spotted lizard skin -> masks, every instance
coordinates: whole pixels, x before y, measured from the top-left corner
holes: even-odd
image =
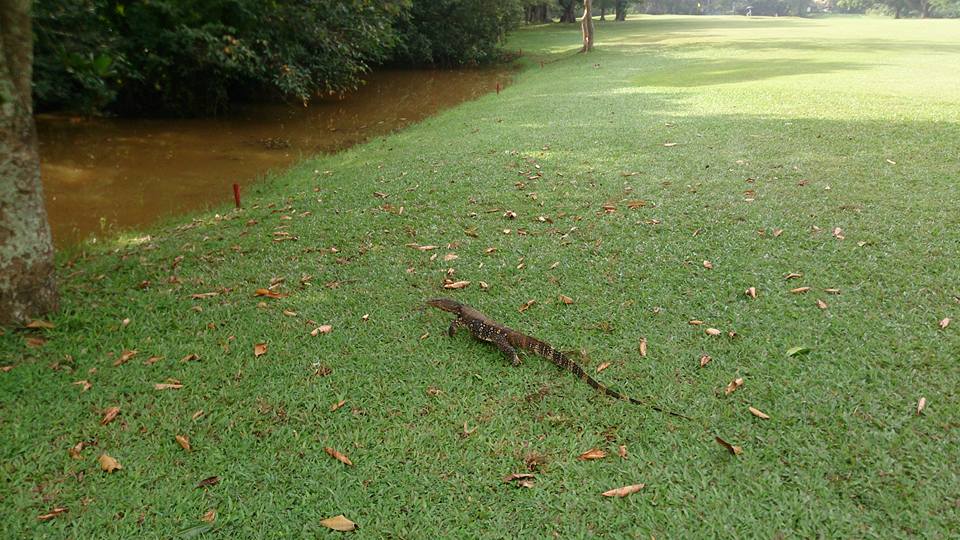
[[[452,337],[460,327],[465,327],[476,339],[491,343],[497,347],[511,362],[515,366],[520,364],[518,350],[528,351],[549,360],[559,368],[570,372],[598,391],[616,399],[647,406],[659,412],[687,419],[684,415],[661,408],[619,393],[596,381],[575,362],[562,353],[544,342],[518,332],[495,321],[473,308],[450,299],[439,298],[426,301],[427,305],[452,313],[458,316],[450,324],[447,333]]]

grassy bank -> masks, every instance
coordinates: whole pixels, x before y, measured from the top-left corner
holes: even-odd
[[[952,21],[655,17],[598,25],[596,53],[576,56],[577,28],[556,26],[519,31],[512,40],[530,66],[506,91],[471,102],[397,134],[330,157],[310,160],[258,185],[242,210],[203,215],[181,226],[125,237],[62,262],[63,309],[51,330],[5,332],[0,353],[11,370],[0,373],[0,432],[3,466],[0,532],[5,537],[167,537],[181,533],[226,537],[309,536],[325,531],[318,521],[341,513],[358,523],[363,537],[715,536],[946,537],[960,526],[960,398],[960,212],[960,123],[960,23]],[[449,295],[562,349],[583,349],[587,369],[610,386],[696,418],[689,422],[607,399],[535,356],[512,368],[495,349],[461,336],[446,338],[447,314],[416,310],[424,298]],[[642,482],[646,488],[622,500],[601,497],[607,489]],[[535,472],[532,489],[504,484],[505,474]],[[103,474],[96,460],[103,452],[119,460],[123,470]],[[576,456],[595,447],[609,452],[603,460],[581,462]],[[717,435],[744,450],[734,457],[713,440]],[[462,290],[443,290],[444,278],[472,282]],[[350,456],[352,468],[329,457],[326,446]],[[737,377],[745,384],[728,396],[722,389]],[[74,460],[67,451],[83,440],[90,443]],[[58,506],[69,510],[48,521],[37,520]],[[114,421],[100,425],[110,406],[121,409]],[[253,295],[272,284],[280,299]],[[188,436],[192,451],[179,447],[175,435]],[[751,405],[772,418],[753,417]]]

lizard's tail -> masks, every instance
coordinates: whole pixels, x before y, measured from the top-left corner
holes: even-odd
[[[569,371],[595,389],[615,399],[626,401],[635,404],[648,406],[654,410],[662,413],[692,421],[691,418],[679,413],[664,409],[660,407],[615,391],[597,381],[584,371],[581,366],[561,352],[554,349],[549,345],[533,338],[528,337],[524,347],[549,360],[562,369]]]

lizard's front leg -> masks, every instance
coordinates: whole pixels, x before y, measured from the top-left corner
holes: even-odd
[[[509,344],[505,338],[501,337],[492,341],[497,347],[511,362],[512,366],[519,366],[521,362],[517,354],[516,349]]]
[[[458,317],[452,321],[450,325],[447,330],[448,336],[453,337],[456,333],[459,327],[463,325],[462,319]]]

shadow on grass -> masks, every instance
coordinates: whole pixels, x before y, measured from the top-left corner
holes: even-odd
[[[678,66],[649,73],[633,79],[638,86],[674,87],[681,88],[756,81],[786,76],[826,73],[864,69],[862,64],[847,62],[833,62],[790,59],[770,59],[758,60],[736,59],[710,60],[682,63]]]

